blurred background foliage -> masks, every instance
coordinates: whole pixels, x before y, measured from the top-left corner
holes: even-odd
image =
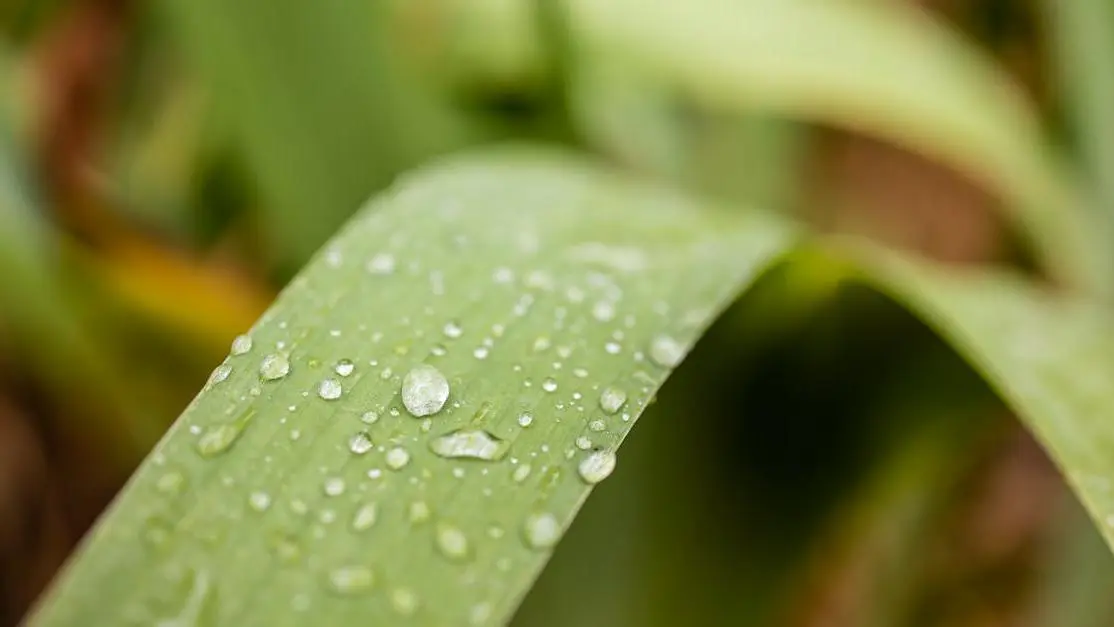
[[[753,108],[715,106],[645,70],[634,60],[581,46],[558,0],[0,0],[0,621],[13,625],[143,455],[192,397],[234,336],[248,327],[303,262],[366,198],[401,172],[437,154],[509,140],[553,141],[596,153],[620,168],[672,181],[698,194],[796,215],[825,231],[862,234],[954,264],[1007,263],[1033,270],[1032,254],[1002,211],[1001,192],[939,155],[918,154],[875,135],[865,113],[809,115],[756,98]],[[843,285],[839,270],[820,258],[774,270],[720,321],[671,382],[624,449],[624,464],[591,500],[515,620],[522,625],[1016,626],[1099,627],[1114,624],[1114,563],[1048,460],[974,373],[919,322],[880,295]],[[1105,0],[840,0],[861,10],[907,11],[917,26],[951,29],[956,53],[988,55],[1035,105],[1056,146],[1064,147],[1096,205],[1114,208],[1114,39],[1114,4]]]

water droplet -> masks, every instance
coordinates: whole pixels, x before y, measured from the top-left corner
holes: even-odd
[[[374,586],[375,580],[374,572],[366,566],[353,565],[336,568],[329,572],[328,579],[331,590],[338,594],[345,595],[361,594],[369,590]]]
[[[482,625],[486,623],[490,620],[493,610],[492,605],[488,602],[482,602],[474,605],[469,611],[469,623],[472,625]]]
[[[686,353],[684,345],[672,337],[667,335],[662,334],[654,337],[651,342],[649,350],[649,356],[652,361],[660,366],[669,368],[677,366],[683,359]]]
[[[489,349],[484,346],[479,346],[473,350],[473,355],[476,359],[481,360],[486,359],[489,353]]]
[[[528,427],[532,424],[533,418],[531,414],[527,413],[523,413],[518,417],[517,422],[522,428]]]
[[[344,377],[348,377],[354,372],[355,366],[354,362],[348,359],[342,359],[337,362],[334,369],[337,375]]]
[[[263,512],[270,508],[271,502],[271,498],[268,493],[261,491],[255,491],[250,494],[248,499],[249,505],[252,509],[258,512]]]
[[[378,421],[379,417],[378,413],[374,411],[368,411],[361,414],[360,420],[366,424],[374,424]]]
[[[590,421],[589,425],[589,429],[594,432],[603,432],[606,428],[606,424],[601,420],[596,420]]]
[[[449,383],[441,372],[431,365],[420,365],[409,371],[402,382],[401,393],[404,406],[414,417],[423,417],[436,414],[441,411],[449,395]]]
[[[253,345],[253,339],[248,335],[244,334],[242,335],[238,335],[233,341],[231,345],[230,351],[232,355],[242,355],[248,353],[251,349]]]
[[[526,518],[523,528],[523,536],[528,546],[535,549],[544,549],[552,547],[559,540],[561,533],[560,524],[554,515],[550,513],[532,514]]]
[[[337,379],[327,378],[320,382],[318,389],[318,393],[319,397],[325,400],[335,400],[341,397],[343,391],[341,383]]]
[[[446,557],[452,560],[463,560],[468,558],[470,550],[468,539],[464,532],[456,526],[446,523],[437,524],[436,535],[436,545],[439,551]]]
[[[385,275],[393,273],[395,269],[396,263],[394,256],[388,253],[378,253],[366,263],[366,269],[369,273],[381,275]]]
[[[578,472],[581,478],[588,484],[596,484],[609,477],[615,468],[617,461],[615,454],[609,451],[597,451],[590,454],[583,459],[578,466]]]
[[[532,469],[530,464],[525,464],[525,463],[516,467],[512,474],[512,477],[515,482],[520,483],[526,480],[531,473]]]
[[[388,380],[392,378],[393,374],[393,370],[389,367],[385,367],[380,373],[380,378],[383,380]]]
[[[210,384],[217,384],[222,382],[228,378],[232,371],[231,365],[227,364],[221,364],[214,369],[210,376],[209,380]]]
[[[610,341],[605,344],[605,351],[610,354],[617,354],[621,352],[621,347],[618,343],[613,341]]]
[[[575,441],[576,447],[582,450],[589,450],[592,446],[592,442],[588,437],[584,436],[579,436]]]
[[[156,489],[160,492],[171,494],[179,493],[185,485],[185,478],[180,472],[169,472],[159,477],[156,483]]]
[[[405,449],[400,447],[396,447],[391,449],[386,453],[385,458],[386,465],[393,470],[399,470],[405,467],[410,462],[410,453]]]
[[[288,375],[290,370],[290,366],[288,358],[284,355],[275,353],[265,356],[262,361],[260,367],[259,372],[261,379],[268,381],[281,379]]]
[[[363,455],[367,453],[372,449],[374,445],[368,433],[361,431],[352,435],[349,440],[348,445],[349,450],[354,454],[359,455]]]
[[[581,368],[576,368],[571,372],[578,378],[586,378],[589,374],[588,370]]]
[[[607,387],[600,393],[599,404],[600,408],[606,413],[610,415],[616,414],[626,402],[627,396],[623,390],[613,387]]]
[[[465,458],[485,460],[489,461],[500,459],[507,449],[507,443],[499,438],[483,430],[457,430],[430,440],[430,450],[441,457],[452,458]]]
[[[339,477],[332,477],[325,480],[323,487],[323,491],[328,496],[338,496],[344,493],[346,486],[344,479]]]
[[[428,521],[432,514],[428,504],[423,501],[415,501],[410,504],[408,510],[408,519],[413,524],[419,524]]]
[[[556,391],[558,388],[557,382],[554,378],[550,377],[544,380],[542,384],[542,389],[546,391],[551,393]]]
[[[533,350],[536,352],[541,352],[547,350],[551,345],[551,340],[546,336],[540,336],[535,339],[533,346]]]
[[[593,306],[592,313],[593,317],[598,321],[603,322],[607,322],[613,319],[615,315],[615,309],[614,304],[609,301],[599,301]]]
[[[372,503],[366,503],[357,509],[352,519],[351,526],[353,530],[358,532],[367,530],[374,526],[378,518],[378,509],[376,504]]]
[[[204,457],[212,457],[227,451],[236,441],[242,432],[242,427],[236,424],[223,424],[208,428],[199,438],[196,446],[198,453]]]
[[[390,596],[390,602],[393,609],[399,614],[403,616],[411,616],[417,611],[419,604],[419,599],[416,593],[412,589],[399,587],[391,591]]]
[[[461,337],[463,329],[458,322],[454,320],[446,323],[443,328],[443,332],[446,337],[454,339]]]

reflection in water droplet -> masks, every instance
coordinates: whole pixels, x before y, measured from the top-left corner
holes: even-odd
[[[596,484],[602,481],[611,475],[616,466],[617,460],[615,454],[610,451],[597,451],[590,454],[583,459],[578,466],[578,472],[581,478],[588,484]]]
[[[210,384],[217,384],[226,380],[232,371],[232,367],[227,364],[221,364],[214,369],[210,376],[209,381]]]
[[[447,523],[439,523],[436,529],[436,545],[441,554],[450,559],[459,561],[468,558],[470,549],[467,537],[463,531],[457,527]]]
[[[507,449],[507,443],[493,435],[483,430],[457,430],[430,440],[430,450],[441,457],[452,458],[465,458],[485,460],[489,461],[500,459]]]
[[[270,508],[271,498],[268,493],[261,491],[255,491],[250,494],[248,499],[249,505],[252,509],[258,512],[263,512]]]
[[[355,366],[354,362],[348,359],[340,359],[334,367],[336,374],[342,377],[348,377],[354,372]]]
[[[444,406],[450,391],[448,382],[442,373],[434,367],[429,365],[421,365],[410,370],[404,378],[401,389],[401,394],[404,406],[414,417],[423,417],[433,415],[441,411]]]
[[[364,531],[374,526],[378,518],[378,508],[376,504],[372,503],[366,503],[358,508],[353,516],[351,526],[354,531]]]
[[[367,453],[372,449],[374,445],[368,433],[363,430],[352,435],[349,440],[348,445],[349,450],[354,454],[359,455],[363,455]]]
[[[386,453],[385,458],[386,465],[393,470],[400,470],[408,464],[410,459],[410,453],[405,449],[400,447],[396,447],[391,449]]]
[[[607,414],[612,415],[618,412],[626,402],[627,396],[623,390],[613,387],[606,387],[601,393],[599,400],[600,408]]]
[[[560,524],[554,515],[550,513],[540,513],[528,516],[523,526],[523,536],[528,546],[535,549],[545,549],[553,546],[561,536]]]
[[[654,337],[651,342],[649,352],[650,359],[659,366],[671,368],[677,366],[683,359],[686,353],[684,345],[679,342],[670,336],[662,334]]]
[[[330,589],[339,595],[351,595],[364,593],[372,588],[375,582],[374,572],[370,568],[360,565],[352,565],[336,568],[329,572],[328,579]]]
[[[325,400],[335,400],[341,397],[343,391],[341,383],[337,380],[332,378],[326,378],[319,383],[318,390],[319,397]]]
[[[247,353],[252,349],[253,343],[251,336],[247,335],[238,335],[233,341],[231,345],[230,351],[232,355],[242,355]]]
[[[208,428],[198,439],[196,446],[198,453],[204,457],[212,457],[223,453],[232,447],[242,432],[242,428],[236,424],[227,423]]]
[[[263,358],[260,367],[259,372],[261,379],[268,381],[281,379],[288,375],[290,370],[290,365],[287,357],[281,354],[269,354]]]
[[[417,611],[419,604],[419,599],[416,593],[412,589],[400,587],[391,591],[390,596],[390,602],[393,609],[399,614],[403,616],[411,616]]]

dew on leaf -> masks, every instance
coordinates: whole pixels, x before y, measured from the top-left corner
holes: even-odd
[[[204,457],[211,457],[219,455],[231,448],[243,431],[242,427],[237,424],[227,423],[208,428],[199,438],[196,447],[199,454]]]
[[[672,368],[678,365],[686,355],[685,346],[669,335],[659,334],[652,339],[649,350],[649,357],[653,362],[662,367]]]
[[[604,388],[600,395],[599,402],[600,408],[606,413],[610,415],[616,414],[626,402],[627,396],[623,390],[611,386]]]
[[[217,384],[226,380],[232,372],[232,367],[228,364],[221,364],[214,369],[211,374],[209,380],[210,384]]]
[[[399,470],[405,467],[410,462],[410,454],[406,449],[399,447],[394,447],[387,452],[385,456],[385,461],[388,467],[393,470]]]
[[[458,321],[453,320],[446,323],[442,329],[445,336],[452,339],[460,338],[463,333],[463,329]]]
[[[332,477],[325,480],[323,487],[323,491],[328,496],[338,496],[344,493],[346,486],[344,479],[339,477]]]
[[[606,425],[604,421],[600,420],[593,420],[588,425],[590,430],[594,432],[601,432],[606,430]]]
[[[436,526],[435,539],[436,547],[441,554],[450,560],[459,561],[469,558],[470,546],[466,534],[459,528],[448,523],[441,523]]]
[[[589,437],[583,436],[579,436],[575,441],[576,447],[582,450],[589,450],[592,446],[592,442]]]
[[[417,611],[419,604],[419,599],[417,594],[412,589],[401,587],[392,590],[390,594],[390,603],[395,612],[402,616],[411,616]]]
[[[336,364],[334,368],[335,373],[342,377],[348,377],[354,372],[355,366],[354,362],[349,359],[341,359]]]
[[[597,451],[590,454],[583,459],[578,466],[578,473],[583,480],[589,484],[596,484],[602,481],[612,474],[615,468],[617,460],[615,454],[609,451]]]
[[[484,430],[461,429],[433,438],[430,442],[430,450],[439,456],[447,458],[463,458],[484,460],[488,461],[500,459],[506,451],[508,446],[505,441]]]
[[[252,349],[253,341],[250,335],[242,334],[244,335],[238,335],[232,342],[230,351],[232,355],[242,355],[247,353]]]
[[[360,506],[353,515],[351,526],[353,530],[358,532],[367,530],[374,526],[378,518],[378,509],[376,504],[372,503],[367,503]]]
[[[271,498],[268,493],[261,491],[255,491],[250,494],[248,499],[249,505],[252,509],[258,512],[263,512],[270,508]]]
[[[264,357],[261,363],[259,371],[260,378],[266,381],[271,381],[281,379],[288,375],[290,370],[290,364],[288,359],[284,354],[274,353]]]
[[[413,524],[419,524],[428,521],[432,515],[432,511],[426,502],[422,501],[413,501],[408,508],[408,520]]]
[[[552,547],[559,540],[561,533],[560,524],[554,515],[550,513],[539,513],[528,516],[523,525],[523,536],[528,546],[535,549],[544,549]]]
[[[184,475],[178,472],[169,472],[159,477],[155,484],[158,491],[163,493],[174,494],[181,492],[186,482]]]
[[[374,424],[378,421],[379,417],[378,413],[374,411],[366,411],[361,415],[360,420],[366,424]]]
[[[410,414],[416,417],[423,417],[433,415],[441,411],[447,400],[450,391],[448,382],[443,374],[433,366],[427,365],[420,365],[410,370],[404,378],[402,383],[401,392],[403,403]]]
[[[542,384],[542,389],[547,392],[555,392],[558,388],[558,383],[554,378],[550,377],[544,380]]]
[[[367,262],[365,268],[370,274],[385,275],[390,274],[394,272],[396,265],[396,261],[394,256],[388,253],[378,253]]]
[[[375,582],[374,572],[370,568],[360,565],[351,565],[333,569],[329,572],[328,581],[332,591],[341,595],[352,595],[364,593],[372,588]]]
[[[531,473],[532,469],[530,464],[525,464],[525,463],[516,467],[512,474],[512,478],[516,483],[520,483],[526,480]]]
[[[342,396],[343,390],[341,383],[337,379],[331,378],[326,378],[319,383],[318,390],[318,396],[325,400],[336,400]]]
[[[524,428],[528,427],[532,424],[533,420],[533,416],[528,413],[522,413],[517,419],[518,425]]]
[[[349,440],[348,445],[350,452],[357,455],[363,455],[367,453],[372,449],[374,445],[368,433],[363,430],[352,435]]]

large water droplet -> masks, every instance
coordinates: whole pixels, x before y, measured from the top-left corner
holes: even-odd
[[[223,453],[232,447],[243,431],[239,424],[227,423],[208,428],[199,438],[196,446],[198,453],[204,457],[212,457]]]
[[[590,454],[583,459],[578,466],[578,473],[583,480],[589,484],[596,484],[602,481],[612,474],[616,466],[617,459],[614,453],[610,451],[597,451]]]
[[[553,546],[559,540],[561,533],[560,524],[554,515],[550,513],[541,513],[528,516],[523,526],[523,536],[528,546],[535,549],[545,549]]]
[[[613,387],[606,387],[601,393],[599,400],[600,408],[606,413],[610,415],[616,414],[626,402],[627,396],[623,390]]]
[[[262,361],[260,367],[259,372],[261,379],[268,381],[281,379],[288,375],[290,370],[290,366],[288,358],[284,355],[275,353],[265,356]]]
[[[685,346],[669,335],[659,334],[652,339],[649,350],[650,359],[659,366],[671,368],[677,366],[683,359],[686,353]]]
[[[393,470],[399,470],[406,466],[410,460],[410,454],[406,449],[399,447],[395,447],[386,452],[385,458],[386,465]]]
[[[341,383],[337,379],[327,378],[320,382],[318,389],[318,393],[319,397],[325,400],[335,400],[341,397],[343,390]]]
[[[353,530],[358,532],[367,530],[374,526],[378,518],[378,509],[376,504],[372,503],[366,503],[358,508],[353,516],[351,526]]]
[[[374,445],[368,433],[361,430],[350,437],[348,444],[349,450],[354,454],[359,455],[363,455],[367,453],[372,449]]]
[[[375,580],[374,572],[370,568],[360,565],[351,565],[337,568],[329,572],[328,578],[330,589],[338,594],[347,595],[361,594],[369,590],[374,586]]]
[[[253,341],[250,335],[238,335],[233,341],[231,345],[230,351],[232,355],[242,355],[247,353],[252,349]]]
[[[508,448],[505,441],[483,430],[457,430],[430,440],[430,449],[439,456],[449,458],[465,458],[485,460],[489,461],[501,458]]]
[[[441,554],[452,560],[463,560],[469,558],[470,548],[468,538],[464,532],[456,526],[446,523],[442,523],[437,525],[435,536],[436,545]]]
[[[419,606],[419,597],[412,589],[400,587],[392,590],[390,594],[390,602],[392,607],[399,615],[406,616],[412,616],[417,610]]]
[[[404,378],[401,389],[401,394],[404,406],[414,417],[422,417],[436,414],[442,409],[449,395],[449,383],[441,372],[433,366],[427,365],[421,365],[410,370]]]
[[[336,364],[334,368],[335,373],[342,377],[348,377],[354,372],[355,366],[354,361],[347,359],[341,359]]]

